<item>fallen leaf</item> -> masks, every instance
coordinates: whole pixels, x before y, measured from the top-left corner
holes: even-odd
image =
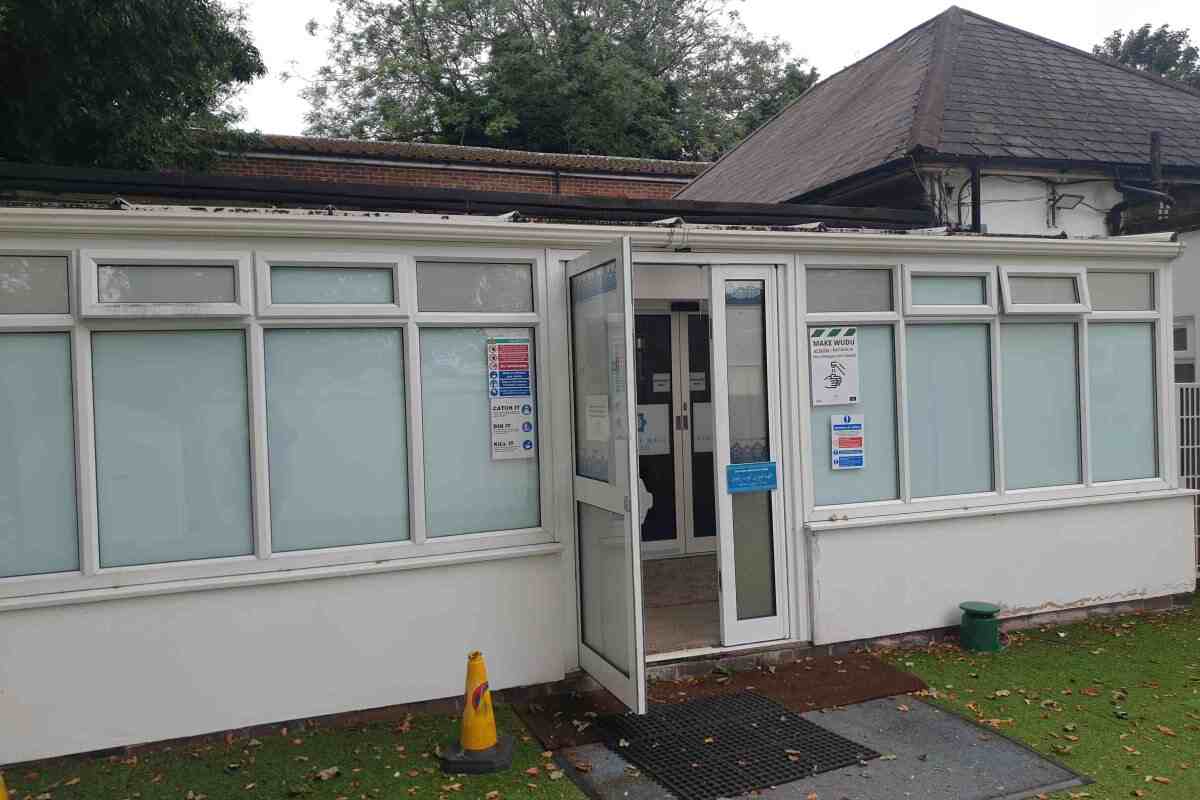
[[[1170,728],[1166,726],[1162,725],[1157,725],[1156,728],[1159,732],[1166,736],[1173,737],[1177,736],[1176,732]]]
[[[534,766],[526,769],[525,774],[535,777],[539,775],[540,771],[538,767]]]
[[[321,770],[316,773],[315,778],[320,781],[328,781],[340,775],[340,768],[336,766],[333,766],[328,768]]]

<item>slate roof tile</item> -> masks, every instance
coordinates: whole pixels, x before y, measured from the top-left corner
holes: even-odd
[[[1162,130],[1164,167],[1194,167],[1200,164],[1200,93],[952,6],[869,56],[821,82],[727,154],[678,194],[681,199],[776,202],[797,198],[920,150],[931,155],[1069,160],[1143,166],[1148,160],[1150,131]]]

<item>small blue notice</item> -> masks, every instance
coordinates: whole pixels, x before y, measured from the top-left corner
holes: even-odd
[[[761,462],[730,464],[726,468],[727,489],[728,493],[745,493],[771,491],[777,489],[777,467],[776,462]]]

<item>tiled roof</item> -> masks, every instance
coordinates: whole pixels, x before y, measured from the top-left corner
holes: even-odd
[[[1150,131],[1163,131],[1163,166],[1200,170],[1200,94],[1177,82],[1168,81],[952,6],[878,51],[815,86],[679,193],[680,199],[772,202],[797,198],[907,155],[1024,159],[1144,167],[1148,160]]]
[[[264,135],[260,144],[252,148],[254,152],[313,156],[417,162],[473,164],[484,166],[690,178],[701,173],[709,163],[592,155],[546,153],[492,148],[409,142],[386,142],[300,136]]]

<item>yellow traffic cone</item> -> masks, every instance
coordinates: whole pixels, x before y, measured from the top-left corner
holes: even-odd
[[[513,759],[514,742],[511,736],[498,736],[485,662],[481,652],[473,651],[468,656],[464,704],[459,741],[452,742],[440,756],[443,771],[447,773],[463,773],[480,774],[503,770],[510,767]]]
[[[0,800],[9,800],[9,793],[8,793],[3,775],[3,773],[0,773]]]

